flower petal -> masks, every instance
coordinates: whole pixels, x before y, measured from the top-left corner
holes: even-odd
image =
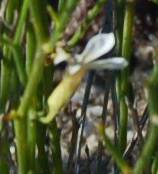
[[[101,70],[105,69],[112,70],[119,70],[124,68],[127,67],[128,63],[126,59],[122,57],[114,57],[116,58],[111,58],[99,60],[86,64],[85,65],[86,68],[89,69]]]
[[[70,57],[70,55],[65,51],[63,50],[65,49],[60,48],[56,48],[56,56],[54,60],[54,65],[56,65],[64,61],[67,61]]]
[[[113,33],[107,33],[109,34],[102,33],[100,33],[96,35],[91,38],[87,44],[83,52],[79,55],[78,54],[78,58],[77,61],[80,62],[87,63],[92,61],[107,53],[114,47],[115,43],[115,38]]]
[[[80,70],[81,66],[80,64],[75,64],[77,65],[70,65],[68,68],[69,75],[70,74],[72,75],[78,72]]]

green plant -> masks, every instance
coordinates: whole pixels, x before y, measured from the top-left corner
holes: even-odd
[[[60,132],[56,118],[64,107],[69,103],[72,96],[76,91],[88,71],[93,70],[123,70],[116,73],[117,77],[117,97],[114,93],[111,97],[118,101],[117,105],[119,108],[118,116],[115,120],[115,145],[106,134],[106,109],[109,92],[115,88],[115,83],[108,88],[108,94],[105,94],[105,105],[103,111],[102,122],[99,126],[101,153],[106,149],[116,164],[118,173],[129,174],[142,174],[146,168],[154,174],[158,171],[157,165],[158,161],[156,145],[158,137],[157,119],[158,111],[158,96],[157,92],[158,86],[158,67],[156,63],[147,82],[149,111],[150,119],[150,127],[147,140],[145,140],[140,149],[140,156],[133,167],[131,167],[125,157],[127,142],[128,123],[130,106],[126,101],[129,95],[130,81],[130,70],[131,66],[130,61],[132,56],[134,35],[133,33],[136,1],[116,0],[115,17],[117,24],[115,30],[108,34],[103,32],[89,38],[86,46],[82,46],[81,41],[87,39],[87,35],[96,18],[104,9],[110,1],[104,0],[99,0],[92,5],[86,12],[81,10],[80,15],[84,17],[79,21],[77,29],[73,31],[69,37],[65,39],[65,32],[72,18],[75,16],[74,11],[83,2],[78,0],[60,0],[51,2],[48,0],[0,0],[0,45],[1,58],[0,75],[0,114],[1,118],[0,127],[0,173],[7,174],[11,173],[12,168],[16,168],[15,172],[19,174],[51,174],[49,173],[61,174],[65,172],[62,157],[60,139]],[[53,77],[55,72],[55,66],[64,60],[68,65],[62,76],[64,77],[59,84],[55,84]],[[77,143],[78,129],[75,116],[73,116],[73,136],[75,140],[71,155],[69,159],[74,159],[75,148],[77,148]],[[83,103],[83,110],[82,115],[84,121],[86,118],[86,109],[92,81],[89,87],[88,95]],[[138,118],[133,117],[133,123],[135,121],[137,134],[141,136],[142,129]],[[109,52],[116,44],[116,48],[111,52],[116,54],[115,58],[98,59]],[[84,48],[80,54],[76,52],[76,47]],[[81,145],[83,132],[82,131],[79,144]],[[12,135],[11,143],[8,141],[11,133]],[[79,147],[78,153],[80,156],[81,147]],[[78,163],[80,157],[76,157]],[[115,35],[117,41],[115,45]],[[11,160],[6,162],[6,158]],[[15,165],[10,166],[11,162]],[[155,63],[157,58],[155,54]],[[108,77],[113,79],[113,76]],[[87,156],[89,155],[87,149]],[[84,122],[82,127],[84,128]]]

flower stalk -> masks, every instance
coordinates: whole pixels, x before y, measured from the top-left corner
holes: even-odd
[[[118,95],[120,103],[120,111],[119,130],[119,144],[121,152],[123,153],[126,147],[127,132],[128,116],[128,107],[126,103],[126,98],[128,94],[128,89],[129,81],[128,83],[129,73],[129,67],[126,68],[126,69],[122,71],[119,77],[118,82]],[[126,58],[127,61],[129,61],[131,57],[132,49],[133,30],[134,18],[135,1],[130,2],[126,2],[126,5],[123,1],[119,2],[118,2],[118,3],[120,7],[120,8],[124,9],[124,4],[125,6],[124,15],[124,23],[120,18],[119,21],[119,22],[123,22],[123,27],[122,31],[123,32],[118,31],[119,35],[118,38],[120,38],[122,37],[119,42],[119,48],[121,43],[122,43],[121,50],[121,55]],[[122,36],[121,32],[122,33],[124,34]],[[122,5],[121,7],[120,5],[121,3]]]

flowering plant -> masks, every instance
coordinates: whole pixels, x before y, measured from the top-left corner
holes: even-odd
[[[106,34],[104,33],[99,33],[90,39],[82,53],[75,56],[75,63],[68,65],[68,73],[69,75],[65,77],[62,81],[56,88],[49,97],[48,99],[48,103],[49,111],[47,116],[45,117],[40,118],[40,120],[44,123],[48,123],[52,121],[52,120],[59,112],[68,102],[80,84],[82,79],[88,70],[92,69],[95,70],[101,70],[106,69],[113,70],[117,70],[125,68],[128,64],[124,57],[118,57],[103,59],[99,59],[99,57],[104,55],[106,54],[114,47],[115,43],[115,38],[113,33]],[[57,64],[65,60],[69,61],[67,54],[63,51],[62,50],[62,55],[60,51],[59,53],[55,59],[55,64]]]

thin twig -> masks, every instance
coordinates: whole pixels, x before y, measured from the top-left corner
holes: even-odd
[[[137,141],[138,141],[138,133],[136,132],[133,136],[132,141],[131,139],[131,144],[130,142],[126,149],[123,156],[125,157],[123,158],[127,158],[127,156],[131,153],[132,153],[133,150],[135,146]],[[148,110],[148,106],[147,106],[144,111],[142,117],[141,115],[141,120],[139,122],[140,128],[141,133],[148,119],[148,114],[149,116]]]
[[[94,72],[90,72],[88,76],[87,84],[86,87],[84,97],[82,106],[81,117],[82,119],[80,129],[79,127],[78,137],[76,149],[76,154],[75,169],[75,173],[77,174],[79,173],[79,169],[80,165],[79,164],[81,152],[81,146],[83,134],[84,127],[86,118],[86,114],[87,106],[88,102],[91,89],[91,88],[93,81],[94,76]]]

